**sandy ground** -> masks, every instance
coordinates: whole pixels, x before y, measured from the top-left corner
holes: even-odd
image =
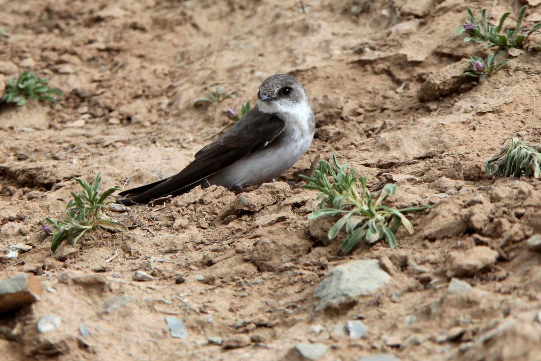
[[[540,55],[524,53],[513,59],[509,67],[471,89],[427,102],[419,102],[417,92],[428,76],[476,51],[453,32],[465,19],[466,2],[456,0],[344,1],[227,1],[76,1],[0,0],[0,29],[9,36],[0,36],[0,83],[24,70],[32,70],[66,92],[59,104],[30,103],[27,107],[0,109],[0,246],[2,254],[13,244],[22,243],[34,247],[17,258],[0,260],[1,279],[23,272],[34,273],[47,289],[39,303],[0,320],[0,352],[5,361],[40,359],[77,360],[281,360],[296,343],[320,343],[330,347],[321,360],[354,360],[373,354],[392,354],[401,360],[541,360],[541,256],[527,249],[525,240],[541,231],[541,183],[532,179],[488,179],[483,170],[484,161],[500,149],[505,139],[513,133],[529,134],[540,140]],[[116,233],[100,230],[88,234],[76,248],[64,244],[54,255],[40,225],[45,216],[60,217],[72,190],[77,190],[75,176],[90,180],[101,170],[105,186],[133,187],[179,172],[202,146],[230,123],[224,111],[256,99],[258,85],[269,75],[288,72],[306,85],[317,119],[316,137],[308,153],[276,182],[239,196],[218,186],[195,190],[162,205],[132,207],[129,212],[111,214],[131,227],[128,232]],[[416,233],[399,232],[396,251],[381,243],[360,247],[348,256],[339,254],[339,241],[328,245],[316,235],[321,224],[310,224],[306,215],[317,207],[315,192],[288,186],[309,170],[312,160],[334,155],[364,175],[373,189],[386,182],[398,183],[398,192],[391,202],[396,207],[431,204],[432,210],[411,216]],[[353,260],[378,259],[392,279],[377,292],[339,310],[316,312],[315,288],[330,269]],[[221,86],[238,96],[208,109],[193,108],[193,100]],[[337,325],[361,318],[370,331],[360,340],[336,333]],[[61,330],[45,338],[36,331],[36,322],[47,313],[62,318]],[[471,4],[476,9],[487,8],[495,15],[518,10],[517,1],[481,1]],[[186,324],[188,339],[171,338],[164,319],[175,315]],[[471,284],[470,292],[455,294],[446,292],[452,276]],[[136,282],[131,279],[138,269],[154,276],[152,281]],[[541,7],[528,10],[527,25],[541,19]],[[209,337],[221,337],[231,349],[207,342]],[[80,334],[80,324],[91,332],[86,340]]]

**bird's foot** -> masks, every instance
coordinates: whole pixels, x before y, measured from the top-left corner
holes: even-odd
[[[287,182],[289,186],[293,189],[299,188],[301,186],[301,182],[299,181],[300,182],[293,181],[289,181]]]
[[[241,185],[233,185],[235,186],[231,187],[231,190],[236,194],[244,193],[245,191],[244,187]]]

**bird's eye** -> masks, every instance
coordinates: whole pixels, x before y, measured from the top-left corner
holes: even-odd
[[[288,87],[284,87],[282,90],[282,92],[284,95],[288,95],[292,92],[292,88]]]

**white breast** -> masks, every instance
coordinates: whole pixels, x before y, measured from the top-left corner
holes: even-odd
[[[310,146],[314,133],[314,124],[313,113],[308,102],[285,107],[274,102],[275,106],[271,109],[265,104],[259,101],[258,106],[260,111],[267,113],[281,113],[287,121],[285,129],[279,143],[264,148],[251,155],[245,157],[225,168],[208,179],[209,183],[228,187],[261,184],[279,176],[297,162]],[[276,112],[276,107],[280,107],[280,111]]]

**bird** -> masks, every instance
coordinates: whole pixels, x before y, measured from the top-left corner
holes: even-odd
[[[315,118],[306,89],[294,76],[287,74],[276,74],[265,79],[259,87],[257,104],[243,118],[238,121],[223,135],[198,151],[195,155],[195,159],[177,174],[155,182],[121,192],[119,195],[125,197],[116,201],[127,206],[148,203],[159,198],[183,194],[200,185],[204,187],[218,185],[230,189],[242,189],[246,186],[257,185],[273,180],[294,165],[309,148],[313,139],[315,130]]]

